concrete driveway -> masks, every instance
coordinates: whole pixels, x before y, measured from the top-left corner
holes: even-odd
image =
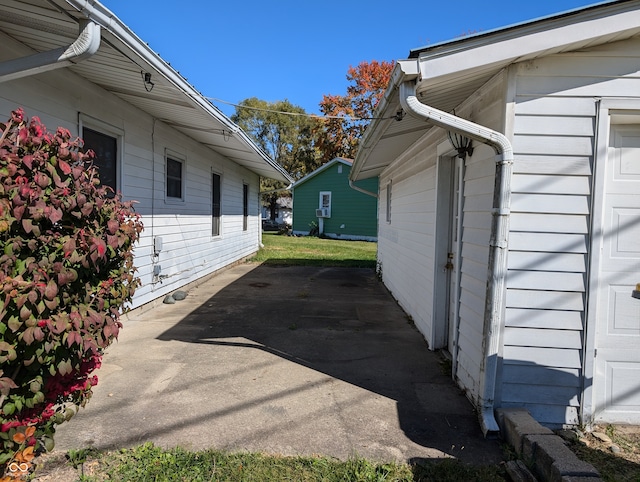
[[[150,441],[165,447],[209,448],[295,455],[324,455],[344,459],[357,455],[381,461],[455,457],[470,463],[497,463],[502,459],[498,441],[483,439],[473,408],[447,374],[440,355],[429,351],[425,341],[380,282],[372,269],[297,267],[242,264],[225,271],[189,291],[186,300],[130,314],[118,342],[109,348],[98,375],[100,382],[86,408],[57,430],[57,451],[87,447],[120,448]]]

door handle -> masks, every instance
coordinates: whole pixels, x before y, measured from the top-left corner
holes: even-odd
[[[452,270],[453,268],[454,267],[452,262],[453,258],[453,253],[448,253],[447,258],[447,262],[445,265],[445,270]]]

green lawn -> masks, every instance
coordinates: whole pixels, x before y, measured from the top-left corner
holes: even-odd
[[[375,268],[376,262],[377,243],[372,242],[325,239],[310,236],[300,237],[281,235],[274,233],[263,233],[263,241],[264,247],[250,261],[262,262],[271,264],[288,265],[336,266],[349,267],[364,267]]]
[[[144,482],[239,481],[272,482],[289,481],[302,482],[322,481],[326,482],[407,481],[431,481],[446,482],[473,481],[482,482],[505,481],[505,473],[500,466],[471,467],[453,459],[423,461],[417,464],[372,462],[358,457],[343,461],[327,457],[296,457],[274,456],[252,453],[228,453],[212,450],[195,452],[179,448],[165,450],[148,442],[134,448],[102,453],[95,451],[72,451],[67,455],[68,461],[61,459],[51,462],[36,473],[36,480],[77,480],[83,482],[125,481],[130,482]],[[56,474],[61,478],[47,478]]]

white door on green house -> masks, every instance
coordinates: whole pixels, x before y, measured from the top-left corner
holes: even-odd
[[[603,198],[603,219],[602,248],[598,275],[595,368],[594,378],[595,420],[616,423],[636,423],[640,418],[640,300],[632,297],[633,290],[640,281],[640,124],[612,124],[608,153]]]

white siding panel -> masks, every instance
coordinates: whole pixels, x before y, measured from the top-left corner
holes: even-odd
[[[463,242],[478,245],[488,245],[490,237],[490,232],[488,225],[487,229],[478,229],[474,228],[466,227],[463,232]]]
[[[469,198],[481,196],[486,197],[487,194],[492,196],[495,182],[492,177],[487,177],[483,178],[475,179],[470,180],[465,183],[465,197]]]
[[[503,368],[503,380],[510,383],[532,385],[544,385],[570,387],[580,387],[580,382],[579,376],[581,372],[575,368],[556,368],[550,369],[543,366],[531,364],[504,363]]]
[[[595,116],[596,110],[596,105],[593,98],[569,97],[555,97],[533,96],[521,93],[517,93],[516,100],[515,112],[517,116],[524,115],[536,115],[564,117],[568,115],[584,117],[583,116],[591,117]]]
[[[586,215],[544,214],[513,212],[510,217],[510,227],[512,231],[529,231],[534,225],[538,232],[553,233],[573,233],[588,234],[588,219]]]
[[[467,291],[463,291],[460,298],[460,321],[461,331],[468,330],[473,331],[473,335],[469,334],[468,335],[471,339],[475,339],[476,336],[482,338],[483,322],[485,310],[485,298],[484,293],[477,295]]]
[[[584,308],[584,297],[582,293],[576,292],[566,292],[531,290],[508,289],[506,297],[506,306],[512,308],[526,308],[556,310],[569,310],[582,311]]]
[[[583,315],[578,311],[569,311],[533,309],[506,308],[506,320],[507,326],[515,327],[549,329],[574,330],[581,330],[583,326]]]
[[[514,175],[512,179],[512,192],[527,193],[561,194],[588,195],[590,192],[590,187],[589,178],[585,176],[570,176],[548,175]]]
[[[557,427],[561,427],[565,424],[570,425],[579,425],[580,421],[578,414],[578,408],[564,405],[536,404],[529,404],[525,402],[512,402],[510,403],[504,402],[502,407],[507,408],[511,407],[526,408],[534,419],[545,425]]]
[[[504,359],[512,361],[516,360],[520,363],[526,363],[550,367],[567,368],[574,368],[579,369],[581,366],[580,350],[574,349],[565,349],[515,346],[505,346],[504,351]]]
[[[487,266],[489,254],[489,248],[488,243],[481,245],[476,245],[469,243],[465,243],[463,247],[462,254],[464,259],[470,260],[480,264],[481,265]],[[481,279],[485,281],[485,276]]]
[[[562,348],[568,348],[579,349],[583,346],[580,331],[545,329],[506,327],[504,331],[504,341],[506,345],[537,347]]]
[[[517,384],[505,384],[502,394],[502,397],[505,402],[517,403],[526,402],[530,404],[544,404],[549,402],[549,400],[563,400],[566,405],[575,406],[579,406],[578,387],[564,386],[535,385]]]
[[[538,135],[561,136],[594,136],[594,124],[591,116],[575,116],[571,118],[571,122],[566,122],[566,120],[555,116],[543,115],[530,116],[526,115],[521,115],[518,119],[516,134],[526,134],[534,132]]]
[[[514,162],[513,173],[536,174],[571,175],[590,175],[592,171],[591,166],[591,160],[589,156],[571,156],[543,155],[531,155],[517,154]]]
[[[564,234],[542,233],[530,233],[518,232],[510,234],[509,243],[510,249],[518,251],[532,251],[562,253],[587,253],[587,236],[580,234]]]
[[[467,275],[471,278],[478,280],[482,282],[486,282],[487,276],[487,267],[486,260],[480,262],[470,259],[466,258],[462,260],[461,272]],[[472,290],[469,292],[479,295],[484,293],[484,289],[482,292],[478,293]]]
[[[572,137],[532,135],[515,135],[513,141],[513,146],[516,156],[521,155],[560,155],[583,156],[588,156],[592,154],[592,137]]]
[[[518,80],[523,93],[528,96],[547,95],[556,95],[566,97],[579,97],[593,95],[594,90],[604,97],[632,97],[637,96],[637,78],[633,76],[627,76],[618,78],[586,77],[581,78],[569,77],[556,77],[550,79],[535,77],[526,77]],[[597,89],[594,89],[594,85],[597,85]],[[638,72],[634,69],[633,74]]]
[[[378,259],[384,282],[401,306],[412,318],[430,346],[431,344],[432,322],[434,233],[433,229],[435,218],[435,167],[429,164],[429,153],[425,152],[424,156],[411,159],[397,166],[392,178],[382,176],[380,180],[381,186],[392,180],[392,190],[391,223],[381,222],[379,226],[378,247]],[[386,201],[381,199],[379,205],[379,218],[385,220]]]
[[[507,283],[508,288],[556,291],[585,291],[584,273],[553,272],[535,271],[519,270],[521,271],[510,270],[508,274]]]
[[[495,177],[496,167],[494,162],[471,162],[467,161],[467,165],[465,167],[465,181],[472,180],[472,179],[493,178]],[[477,154],[474,151],[474,158]]]
[[[589,200],[587,196],[556,195],[540,194],[526,194],[514,193],[512,196],[512,212],[528,212],[558,214],[589,214]]]
[[[463,228],[471,228],[483,230],[487,230],[490,228],[492,220],[492,214],[489,212],[482,212],[479,211],[475,212],[467,212],[463,220]]]
[[[508,266],[510,270],[527,270],[531,271],[564,272],[585,273],[586,267],[586,254],[545,252],[534,252],[512,251],[508,257]]]

